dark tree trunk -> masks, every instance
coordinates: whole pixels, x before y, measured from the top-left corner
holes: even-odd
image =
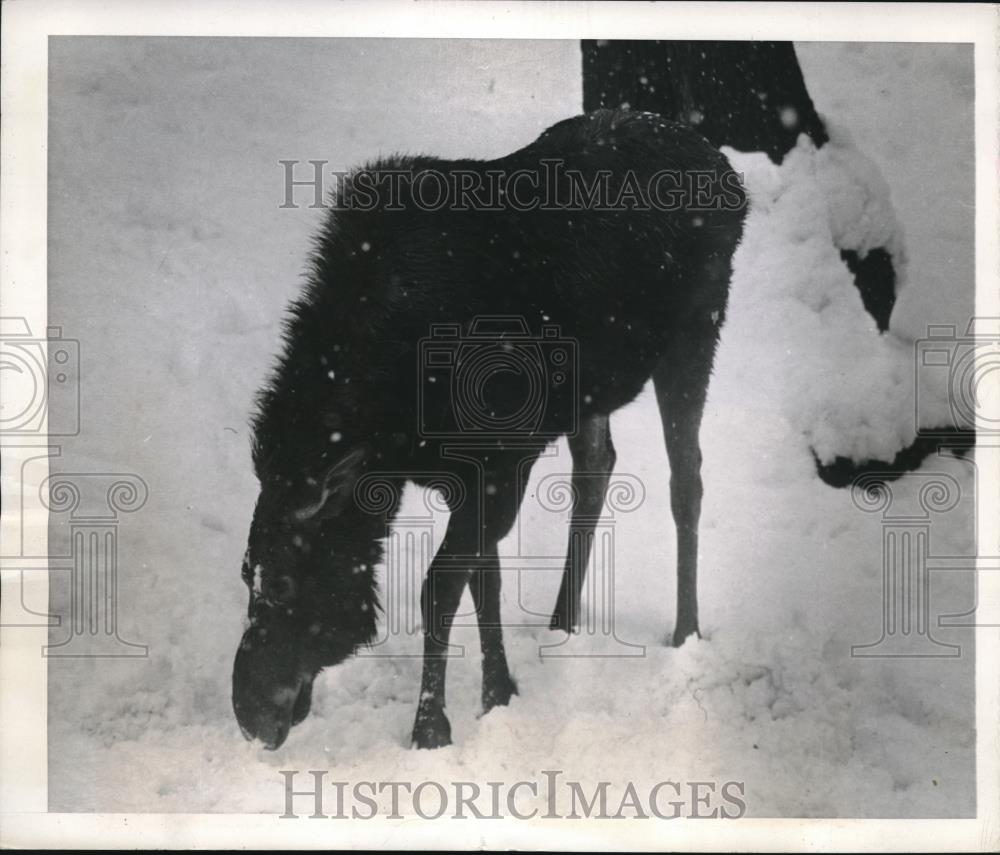
[[[742,151],[764,151],[778,164],[794,146],[800,133],[805,133],[820,147],[828,141],[827,133],[807,91],[792,43],[786,42],[624,41],[583,41],[583,86],[585,111],[606,107],[654,112],[693,125],[716,146],[726,145]]]

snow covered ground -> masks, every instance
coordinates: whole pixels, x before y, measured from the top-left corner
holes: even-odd
[[[407,748],[419,681],[418,635],[394,636],[380,651],[394,656],[357,658],[318,679],[311,715],[274,754],[244,743],[229,707],[230,669],[247,602],[238,571],[255,494],[246,427],[252,396],[274,353],[281,309],[296,290],[318,211],[283,209],[282,159],[327,159],[334,170],[395,150],[496,157],[528,142],[554,121],[580,111],[579,53],[577,43],[53,39],[50,50],[49,314],[81,343],[82,426],[52,470],[138,473],[150,486],[148,505],[120,524],[119,632],[150,647],[144,659],[52,659],[49,664],[49,808],[60,811],[281,811],[283,769],[327,769],[339,780],[536,780],[546,768],[583,782],[744,780],[750,816],[970,816],[974,811],[973,647],[968,630],[934,628],[938,640],[962,646],[954,659],[852,658],[851,647],[881,637],[882,520],[816,479],[809,442],[825,455],[893,451],[912,435],[911,344],[878,337],[830,243],[829,175],[856,174],[856,155],[842,142],[818,154],[803,146],[778,170],[752,155],[732,153],[756,204],[737,261],[731,304],[703,430],[706,498],[702,521],[700,598],[705,639],[665,648],[674,613],[674,538],[658,415],[649,391],[612,419],[620,472],[642,479],[646,499],[615,526],[615,627],[619,640],[646,648],[642,657],[601,658],[626,649],[599,637],[574,636],[559,650],[573,656],[542,659],[539,646],[560,642],[526,613],[550,610],[558,574],[504,572],[507,646],[521,695],[508,707],[477,720],[479,664],[475,629],[460,628],[453,638],[469,652],[449,668],[449,711],[456,744],[431,754]],[[913,339],[930,323],[966,324],[973,311],[972,49],[958,45],[798,45],[808,86],[821,113],[852,137],[886,179],[908,247],[908,279],[892,326]],[[973,555],[973,464],[936,459],[893,485],[894,511],[916,510],[929,472],[950,475],[959,491],[956,507],[932,517],[931,555]],[[557,556],[564,542],[565,519],[542,508],[534,494],[542,477],[567,469],[564,446],[535,470],[518,531],[501,548]],[[932,614],[966,611],[975,601],[968,573],[933,575]],[[52,610],[65,612],[68,586],[57,574],[52,583]],[[421,496],[411,490],[406,508],[420,510]]]

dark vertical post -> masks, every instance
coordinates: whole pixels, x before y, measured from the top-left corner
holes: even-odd
[[[588,111],[602,107],[650,111],[693,125],[715,146],[727,145],[743,151],[764,151],[778,164],[794,146],[800,133],[805,133],[820,147],[829,140],[809,95],[791,42],[629,41],[591,41],[582,41],[584,109]]]

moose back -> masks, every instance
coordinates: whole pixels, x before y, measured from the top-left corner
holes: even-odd
[[[557,123],[526,148],[494,161],[395,158],[378,162],[351,174],[317,237],[306,286],[286,318],[283,352],[259,399],[254,425],[253,460],[260,487],[242,570],[249,592],[248,625],[235,656],[231,699],[243,734],[275,749],[309,712],[314,678],[374,639],[380,610],[376,571],[403,484],[447,483],[448,527],[422,587],[424,672],[411,742],[427,749],[451,742],[444,702],[449,629],[464,589],[471,586],[483,654],[482,709],[507,704],[516,690],[503,647],[497,544],[514,524],[530,467],[549,441],[567,436],[573,465],[574,506],[566,562],[550,623],[555,631],[576,628],[590,539],[615,459],[607,418],[654,379],[670,466],[671,505],[678,536],[676,644],[698,631],[696,587],[697,531],[702,492],[698,435],[712,362],[726,309],[733,252],[741,237],[747,199],[726,158],[692,129],[653,114],[603,110]],[[398,487],[373,501],[363,487],[378,472]]]

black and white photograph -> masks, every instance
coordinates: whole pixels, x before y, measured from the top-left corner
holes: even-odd
[[[149,20],[120,4],[4,4],[3,262],[0,373],[3,490],[0,846],[640,849],[995,849],[1000,793],[996,742],[1000,557],[996,523],[1000,438],[1000,308],[998,304],[996,6],[898,4],[891,18],[876,4],[817,4],[812,17],[789,6],[769,18],[755,4],[497,3],[149,4]]]

